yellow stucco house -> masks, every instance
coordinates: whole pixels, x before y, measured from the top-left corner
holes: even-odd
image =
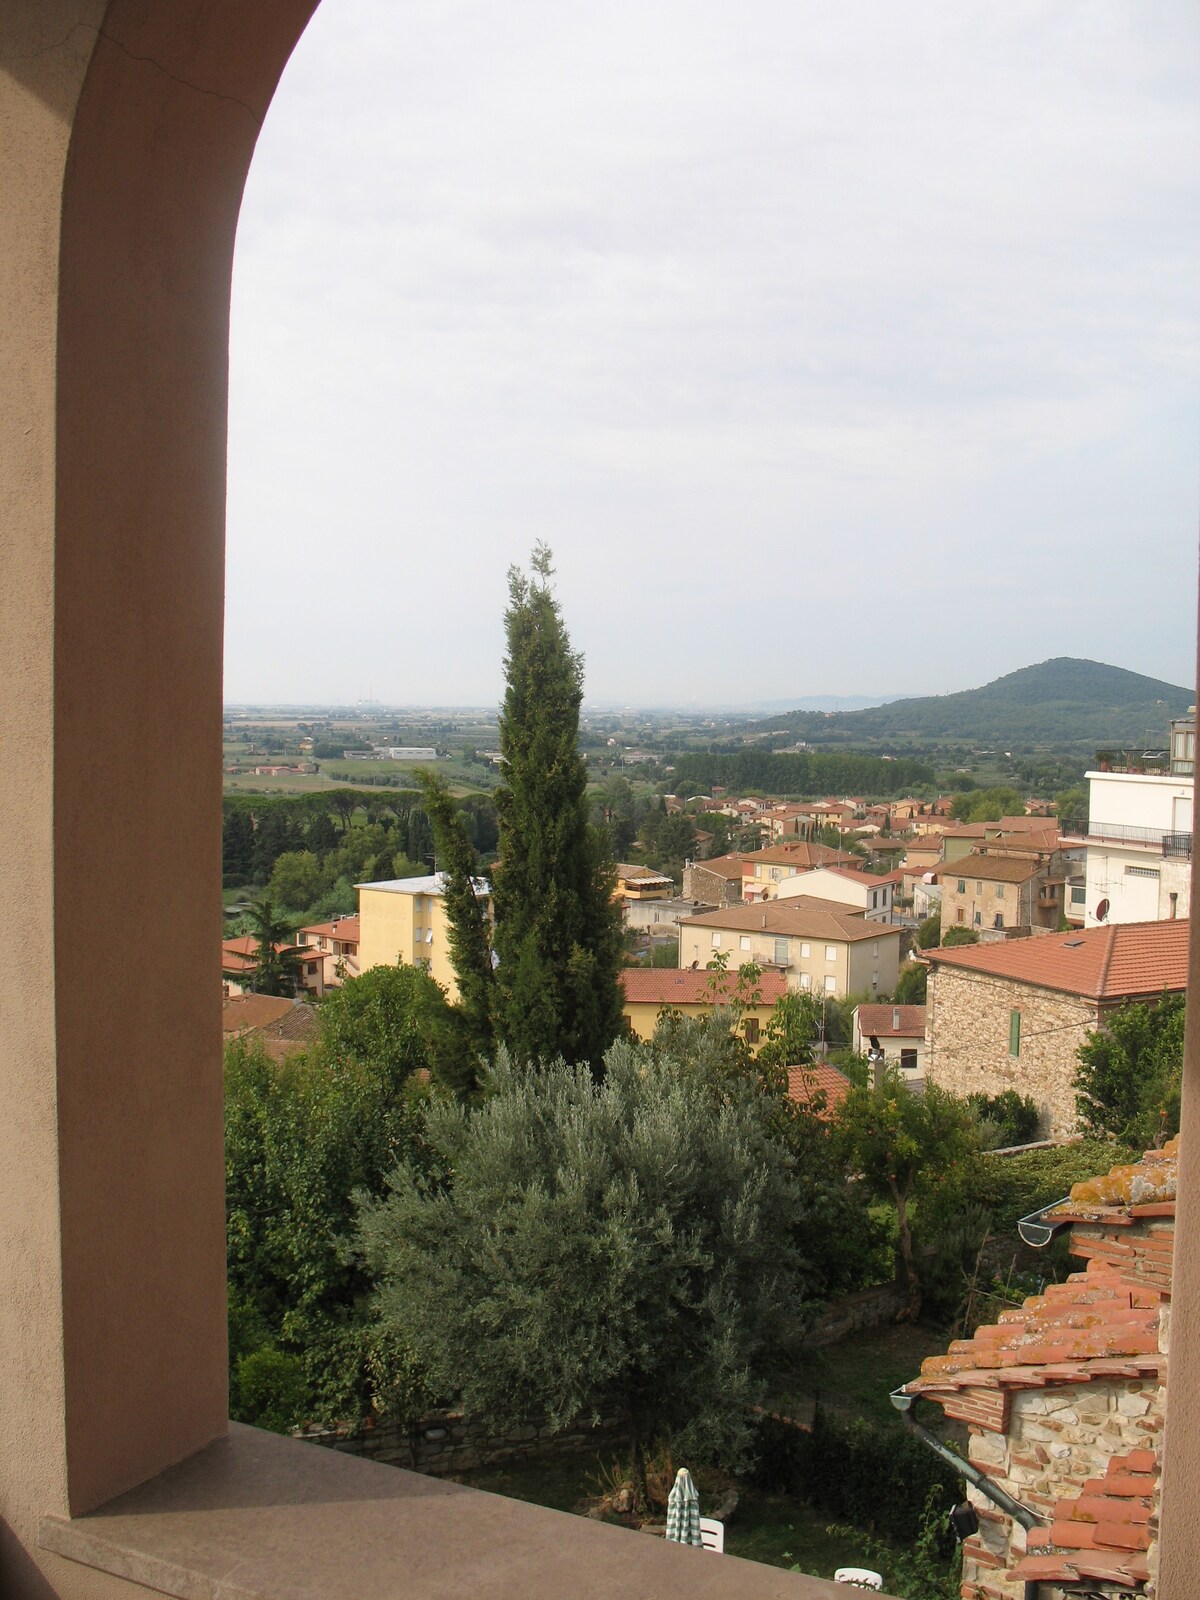
[[[789,988],[837,998],[850,993],[890,994],[898,978],[901,927],[866,921],[863,916],[815,899],[797,897],[753,905],[729,907],[680,921],[679,967],[702,968],[724,952],[731,967],[751,961],[784,974]]]
[[[445,989],[451,1003],[458,999],[457,981],[450,957],[448,920],[444,902],[445,874],[438,873],[426,876],[358,884],[359,908],[359,972],[364,972],[375,966],[403,964],[423,966]],[[490,885],[477,879],[476,894],[485,899],[489,920],[491,915]]]
[[[717,1006],[729,1004],[731,999],[743,1000],[745,1007],[739,1021],[739,1030],[753,1051],[758,1047],[776,1003],[788,992],[785,977],[779,972],[763,972],[753,985],[754,1003],[746,1003],[740,993],[737,971],[625,968],[618,975],[621,988],[623,1014],[632,1032],[641,1040],[652,1038],[660,1013],[668,1008],[690,1017],[708,1016]]]

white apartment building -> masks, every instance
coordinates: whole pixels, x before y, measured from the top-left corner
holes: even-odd
[[[1176,759],[1170,773],[1091,771],[1086,863],[1084,927],[1189,917],[1194,788],[1191,760]],[[1173,746],[1190,731],[1178,724],[1173,731]]]

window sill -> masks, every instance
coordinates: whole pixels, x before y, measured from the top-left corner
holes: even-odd
[[[38,1541],[46,1551],[182,1600],[397,1600],[512,1600],[588,1600],[592,1597],[650,1595],[662,1600],[839,1600],[844,1586],[731,1557],[681,1549],[658,1540],[231,1423],[229,1435],[93,1513],[74,1519],[43,1517]]]

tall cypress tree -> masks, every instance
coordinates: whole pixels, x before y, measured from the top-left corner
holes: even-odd
[[[612,898],[613,870],[586,812],[586,768],[578,750],[579,711],[583,691],[582,658],[572,650],[552,588],[551,552],[540,543],[533,552],[530,575],[510,568],[506,634],[506,690],[499,724],[504,780],[495,795],[499,832],[499,857],[494,876],[497,1034],[519,1060],[548,1060],[558,1056],[602,1070],[604,1051],[620,1031],[621,1013],[617,979],[620,956],[620,918]]]

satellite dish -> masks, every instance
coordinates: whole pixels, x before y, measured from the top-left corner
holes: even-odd
[[[1096,908],[1095,915],[1098,922],[1103,922],[1107,919],[1110,909],[1110,903],[1107,898],[1103,898],[1098,904]]]

